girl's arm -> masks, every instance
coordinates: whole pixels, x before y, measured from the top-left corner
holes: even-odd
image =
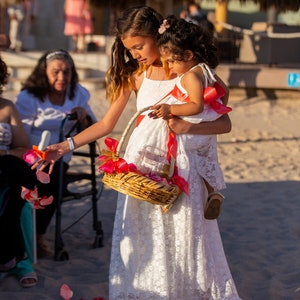
[[[163,104],[157,105],[153,107],[154,111],[152,112],[150,116],[156,118],[154,117],[159,117],[164,119],[168,119],[171,115],[176,116],[189,116],[197,114],[202,112],[204,108],[203,89],[203,82],[204,80],[202,70],[201,72],[197,71],[192,71],[186,73],[181,80],[181,84],[186,91],[189,99],[189,101],[179,105],[177,104],[171,105],[167,104]]]
[[[196,69],[193,71],[187,72],[181,79],[181,83],[182,87],[186,90],[189,100],[190,101],[179,106],[177,105],[172,105],[171,110],[171,114],[177,116],[188,116],[197,114],[202,112],[204,108],[203,90],[204,86],[204,81],[203,72]]]
[[[216,120],[211,122],[203,122],[195,124],[191,123],[175,117],[168,120],[168,125],[169,127],[174,133],[179,134],[211,135],[227,133],[231,131],[231,121],[227,113]]]
[[[109,134],[113,129],[122,113],[127,103],[131,93],[131,90],[125,90],[121,92],[121,96],[114,102],[110,106],[103,118],[97,122],[76,135],[72,138],[74,146],[74,150],[82,146],[90,143]],[[49,145],[46,149],[47,154],[47,158],[42,167],[41,170],[50,162],[50,167],[49,171],[51,174],[53,167],[54,163],[62,156],[67,153],[71,151],[69,141],[64,141],[57,144]],[[33,168],[35,168],[42,163],[39,162],[35,164],[34,163]]]

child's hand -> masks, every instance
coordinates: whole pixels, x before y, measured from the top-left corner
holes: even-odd
[[[173,115],[170,112],[171,106],[167,104],[159,104],[161,105],[156,105],[152,107],[153,111],[149,114],[150,117],[155,118],[163,118],[164,120],[168,120]]]

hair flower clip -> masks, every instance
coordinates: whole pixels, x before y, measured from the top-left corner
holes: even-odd
[[[158,30],[159,34],[163,34],[169,27],[170,29],[170,25],[169,25],[167,20],[165,19],[164,19],[162,24],[161,24],[159,29]]]

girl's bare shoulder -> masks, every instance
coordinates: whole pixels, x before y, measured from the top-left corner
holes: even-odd
[[[203,84],[205,83],[205,79],[203,71],[201,67],[200,66],[195,68],[194,68],[188,71],[182,76],[181,83],[184,84],[189,84],[194,82],[197,81],[201,82]]]

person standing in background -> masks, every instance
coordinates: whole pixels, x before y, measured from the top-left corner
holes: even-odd
[[[64,10],[65,18],[65,23],[64,34],[67,36],[72,36],[74,44],[74,52],[83,53],[86,49],[86,42],[85,38],[87,34],[92,34],[93,30],[92,18],[90,10],[89,1],[87,0],[65,0]]]
[[[7,0],[6,2],[7,12],[9,19],[9,37],[11,42],[10,46],[10,50],[15,51],[21,51],[22,49],[22,42],[21,38],[22,26],[24,20],[25,14],[25,5],[23,0]]]
[[[186,17],[186,21],[191,21],[196,18],[198,21],[204,19],[206,19],[206,16],[202,10],[200,5],[193,1],[190,1],[188,5],[188,16]]]
[[[189,1],[186,7],[186,8],[181,11],[179,15],[180,18],[197,25],[211,33],[211,35],[215,35],[215,27],[213,23],[209,20],[208,20],[207,16],[202,10],[200,5],[193,1]]]

